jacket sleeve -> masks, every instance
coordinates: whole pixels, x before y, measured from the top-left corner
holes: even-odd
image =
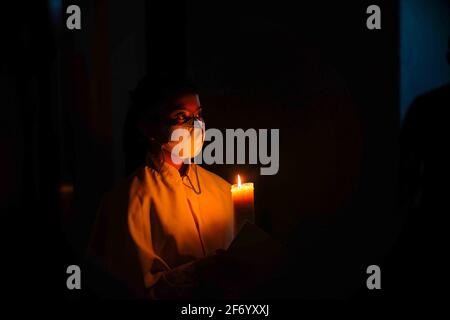
[[[160,299],[177,296],[176,291],[182,292],[182,288],[192,287],[194,282],[192,263],[172,268],[159,256],[154,252],[150,221],[150,203],[148,197],[144,197],[139,186],[129,181],[104,196],[97,212],[97,216],[91,236],[87,253],[90,260],[101,266],[109,274],[122,283],[136,296]]]
[[[149,199],[142,196],[141,188],[134,190],[133,187],[130,191],[128,214],[128,227],[130,235],[136,250],[145,287],[148,288],[154,285],[162,275],[162,271],[156,272],[152,272],[152,270],[157,263],[160,270],[162,269],[166,271],[171,269],[164,260],[155,253],[153,246],[153,241],[151,232],[150,217],[150,203]]]
[[[105,194],[98,209],[95,223],[91,235],[87,253],[88,259],[100,268],[118,282],[126,287],[133,294],[140,296],[143,294],[144,290],[143,280],[137,251],[133,240],[128,229],[128,223],[129,183],[124,184]]]

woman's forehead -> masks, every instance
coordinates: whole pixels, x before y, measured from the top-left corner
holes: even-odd
[[[173,109],[184,109],[188,111],[193,112],[197,111],[201,106],[198,94],[184,94],[174,99],[173,103],[174,103],[173,107],[175,108]]]

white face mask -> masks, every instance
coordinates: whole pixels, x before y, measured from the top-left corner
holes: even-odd
[[[205,134],[205,123],[197,119],[193,120],[181,125],[175,125],[170,127],[170,132],[168,142],[162,145],[163,149],[171,152],[172,161],[177,164],[189,159],[193,158],[199,154],[203,146]]]

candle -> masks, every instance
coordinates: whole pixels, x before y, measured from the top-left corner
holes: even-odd
[[[244,225],[245,221],[248,221],[254,223],[254,188],[253,183],[246,183],[242,184],[240,176],[238,174],[238,183],[232,185],[231,190],[233,202],[234,214],[234,236],[236,236],[240,229]]]

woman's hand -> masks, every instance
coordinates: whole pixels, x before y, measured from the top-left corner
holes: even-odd
[[[175,299],[180,300],[189,299],[214,298],[218,299],[222,298],[238,298],[246,282],[247,277],[246,273],[247,269],[241,260],[221,249],[219,249],[213,254],[170,270],[163,273],[160,279],[150,290],[150,297],[153,299]]]
[[[148,293],[150,298],[154,300],[182,300],[195,298],[199,286],[199,282],[196,274],[195,261],[187,263],[168,271],[163,272],[158,282],[149,289]]]

